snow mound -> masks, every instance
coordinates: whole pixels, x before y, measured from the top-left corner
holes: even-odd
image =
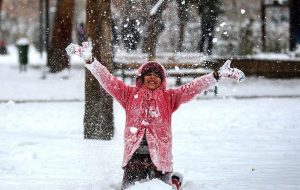
[[[172,187],[169,185],[158,179],[154,179],[146,182],[139,182],[135,183],[135,185],[131,187],[128,188],[128,190],[142,190],[140,189],[145,190],[172,190]]]
[[[16,44],[19,45],[29,45],[29,40],[26,38],[21,38],[17,40]]]

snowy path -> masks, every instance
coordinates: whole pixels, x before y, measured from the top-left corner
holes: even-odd
[[[230,99],[228,100],[196,100],[192,103],[184,105],[173,115],[174,153],[174,165],[176,170],[184,173],[185,180],[189,182],[186,190],[196,190],[200,189],[211,190],[225,189],[236,190],[246,189],[273,190],[281,189],[295,190],[300,188],[300,147],[300,123],[299,119],[300,107],[300,99],[268,99],[240,100]],[[120,183],[122,175],[121,165],[122,153],[122,131],[124,123],[124,113],[118,104],[115,104],[116,135],[112,141],[82,140],[82,126],[83,102],[78,103],[54,103],[0,104],[0,125],[1,129],[0,138],[0,189],[48,189],[63,190],[68,189],[89,190],[93,189],[97,190],[108,189],[110,185]],[[159,190],[159,184],[155,183],[151,186]]]

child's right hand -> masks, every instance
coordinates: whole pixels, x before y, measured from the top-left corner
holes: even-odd
[[[93,47],[91,42],[84,42],[83,41],[82,46],[75,44],[72,43],[67,46],[65,50],[69,56],[74,55],[74,54],[77,55],[87,63],[91,63],[93,59],[92,52]]]

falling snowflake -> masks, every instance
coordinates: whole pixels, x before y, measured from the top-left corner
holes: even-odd
[[[138,26],[140,25],[140,21],[138,20],[136,20],[137,27]]]
[[[223,22],[219,25],[222,27],[223,27],[227,24],[224,22]]]

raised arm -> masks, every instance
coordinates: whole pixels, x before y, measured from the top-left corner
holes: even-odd
[[[189,101],[199,94],[213,86],[217,83],[217,79],[214,77],[214,73],[209,73],[209,74],[199,77],[186,84],[174,89],[171,89],[171,95],[174,107],[174,111],[175,110],[179,107],[180,104],[185,103]]]
[[[69,55],[73,55],[73,54],[77,55],[85,61],[86,63],[85,67],[91,72],[98,81],[103,88],[111,95],[118,100],[123,107],[124,107],[126,102],[127,102],[126,97],[129,97],[125,94],[128,92],[131,87],[127,86],[123,81],[112,75],[106,67],[100,63],[97,59],[93,58],[92,53],[92,44],[89,42],[85,42],[80,46],[74,44],[70,44],[66,49],[66,50]]]
[[[195,97],[195,96],[212,87],[222,78],[228,78],[236,80],[239,82],[241,82],[245,80],[245,76],[243,72],[239,69],[233,68],[230,67],[231,61],[227,60],[222,67],[218,70],[203,76],[197,78],[190,82],[175,89],[170,89],[172,97],[174,108],[175,111],[179,106],[180,104],[185,103],[189,101]]]
[[[89,64],[86,64],[85,66],[95,77],[99,82],[102,87],[111,95],[119,100],[121,98],[120,95],[123,94],[128,86],[121,80],[111,74],[106,67],[101,64],[98,60],[94,59],[94,61]]]

